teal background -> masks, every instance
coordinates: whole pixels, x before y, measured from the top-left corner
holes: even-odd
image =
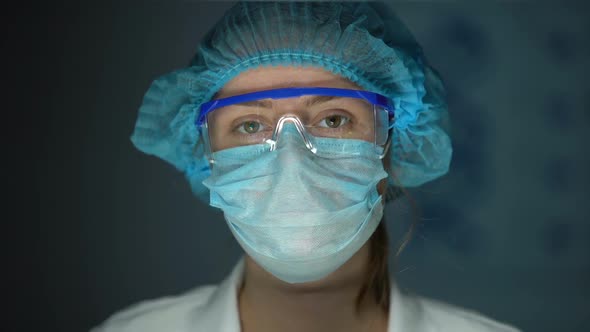
[[[4,108],[6,152],[16,155],[12,163],[6,163],[9,194],[5,223],[21,234],[4,241],[9,258],[5,274],[7,291],[15,300],[10,302],[9,331],[86,331],[113,313],[139,301],[179,293],[199,285],[220,282],[242,253],[224,224],[221,214],[193,198],[183,176],[166,163],[135,151],[129,139],[143,93],[155,77],[187,64],[199,39],[231,3],[186,1],[172,4],[167,2],[23,5],[4,15],[6,54],[16,59],[4,63],[11,102]],[[590,12],[585,2],[490,2],[405,1],[392,4],[423,46],[432,65],[437,68],[447,83],[455,153],[449,175],[411,192],[422,213],[413,239],[392,269],[403,288],[474,310],[527,331],[590,331],[590,245],[589,168],[590,90],[587,80],[590,58]],[[414,217],[406,201],[387,206],[387,215],[392,247]]]

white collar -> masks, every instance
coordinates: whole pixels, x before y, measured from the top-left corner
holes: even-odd
[[[244,269],[244,259],[242,258],[236,265],[230,274],[219,286],[211,296],[204,310],[193,316],[195,321],[196,326],[202,327],[202,331],[219,332],[240,332],[240,324],[238,306],[237,302],[238,290],[243,279]],[[392,281],[390,301],[389,323],[388,332],[397,332],[401,331],[405,332],[424,331],[423,322],[423,312],[421,304],[413,297],[402,294]]]

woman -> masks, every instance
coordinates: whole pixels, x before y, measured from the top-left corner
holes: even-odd
[[[157,79],[146,94],[132,139],[138,149],[162,158],[184,172],[195,194],[223,211],[227,224],[247,255],[221,285],[200,287],[182,296],[144,303],[115,315],[94,331],[512,331],[516,330],[477,314],[445,304],[401,293],[390,279],[387,268],[387,242],[383,219],[384,198],[395,199],[395,188],[420,185],[447,173],[451,155],[450,139],[441,126],[446,114],[442,84],[411,35],[385,6],[374,3],[261,2],[235,4],[203,40],[190,66]]]

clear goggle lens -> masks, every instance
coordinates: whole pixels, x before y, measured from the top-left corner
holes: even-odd
[[[212,162],[212,153],[226,149],[248,145],[265,144],[271,152],[280,139],[281,133],[285,124],[293,124],[301,136],[305,144],[311,152],[322,154],[321,145],[315,144],[316,138],[361,140],[374,143],[376,147],[385,148],[389,141],[389,132],[393,119],[393,110],[386,98],[374,93],[356,90],[329,88],[288,88],[263,91],[216,100],[203,104],[197,124],[201,128],[208,156]]]

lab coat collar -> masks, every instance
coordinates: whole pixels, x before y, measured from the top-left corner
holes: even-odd
[[[244,259],[242,258],[236,265],[231,273],[217,288],[210,298],[204,310],[192,316],[197,320],[195,326],[202,326],[202,331],[221,332],[240,332],[240,321],[237,301],[238,291],[243,279],[244,269]],[[393,281],[392,283],[390,301],[389,323],[388,332],[411,332],[424,331],[422,306],[415,298],[402,294]]]
[[[200,326],[199,331],[222,332],[240,332],[240,325],[238,306],[237,301],[238,289],[241,285],[243,279],[244,269],[244,257],[235,266],[230,274],[216,289],[205,306],[204,311],[202,308],[192,316],[195,320],[194,326]]]

